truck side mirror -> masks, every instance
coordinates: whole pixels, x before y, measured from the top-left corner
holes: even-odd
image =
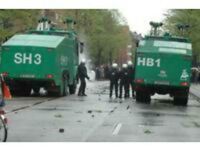
[[[83,53],[84,47],[84,43],[82,42],[80,42],[80,53]]]

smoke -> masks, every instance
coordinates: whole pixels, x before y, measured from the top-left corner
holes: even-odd
[[[79,64],[83,58],[84,59],[86,60],[86,67],[88,72],[88,76],[89,76],[91,81],[94,81],[95,79],[95,75],[94,64],[93,66],[92,61],[90,57],[89,56],[89,48],[87,42],[87,38],[83,32],[81,32],[80,31],[79,36],[80,41],[84,43],[84,49],[83,53],[80,53],[79,58]]]

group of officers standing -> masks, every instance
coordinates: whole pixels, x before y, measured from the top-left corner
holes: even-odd
[[[113,90],[114,88],[115,90],[115,97],[118,98],[122,98],[124,94],[124,98],[129,98],[130,96],[130,86],[131,88],[132,95],[133,99],[135,97],[134,92],[134,69],[133,65],[131,61],[127,61],[129,62],[127,64],[123,64],[121,70],[119,70],[119,68],[117,64],[115,63],[112,64],[112,68],[111,68],[109,76],[110,82],[110,98],[112,98]],[[118,92],[119,89],[119,94]],[[124,90],[124,93],[123,92]]]
[[[115,63],[112,64],[112,66],[109,71],[110,89],[110,93],[109,95],[111,99],[113,94],[113,89],[115,92],[115,97],[118,98],[122,98],[124,94],[124,98],[128,98],[130,97],[130,88],[131,86],[131,91],[132,95],[131,95],[133,98],[135,97],[134,92],[134,69],[133,65],[131,61],[127,61],[129,62],[127,64],[123,64],[121,69],[119,69],[118,65]],[[85,64],[85,60],[83,59],[78,67],[78,72],[77,76],[80,80],[80,85],[78,93],[78,96],[87,96],[85,93],[86,83],[85,78],[90,79],[87,73],[87,70]],[[119,94],[118,92],[119,89]],[[123,92],[124,90],[124,93]]]

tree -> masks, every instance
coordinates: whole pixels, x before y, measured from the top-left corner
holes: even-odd
[[[42,16],[46,16],[56,23],[58,27],[65,28],[63,22],[67,17],[71,17],[75,19],[77,23],[76,25],[76,29],[81,37],[83,37],[86,42],[87,51],[94,64],[98,65],[106,63],[111,63],[116,60],[118,56],[121,49],[125,49],[130,41],[130,36],[125,19],[123,17],[117,10],[110,10],[102,9],[104,10],[87,9],[89,10],[73,9],[66,10],[61,10],[0,10],[0,41],[3,41],[7,37],[9,37],[19,32],[23,32],[31,28],[35,28],[37,24],[37,20]]]
[[[176,10],[169,10],[166,15],[165,24],[165,29],[166,29],[171,33],[179,36],[183,36],[188,37],[190,38],[192,42],[193,52],[193,59],[195,64],[197,61],[200,62],[200,42],[199,44],[200,38],[200,17],[200,10],[188,9],[182,10],[178,10],[178,9]],[[190,28],[182,34],[176,27],[177,24],[185,24],[189,25]]]

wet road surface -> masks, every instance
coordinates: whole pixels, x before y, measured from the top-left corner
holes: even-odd
[[[9,123],[9,130],[8,141],[15,142],[63,142],[67,141],[80,142],[130,142],[140,141],[144,142],[153,141],[153,142],[162,141],[171,142],[176,141],[200,141],[200,103],[191,96],[187,107],[175,106],[172,104],[172,100],[167,96],[156,95],[152,97],[152,101],[150,105],[137,103],[132,98],[128,99],[123,99],[122,103],[120,103],[119,99],[114,99],[110,102],[108,95],[108,81],[103,81],[101,82],[88,82],[87,97],[79,97],[76,95],[72,95],[60,98],[44,97],[19,97],[7,102],[6,110]]]

